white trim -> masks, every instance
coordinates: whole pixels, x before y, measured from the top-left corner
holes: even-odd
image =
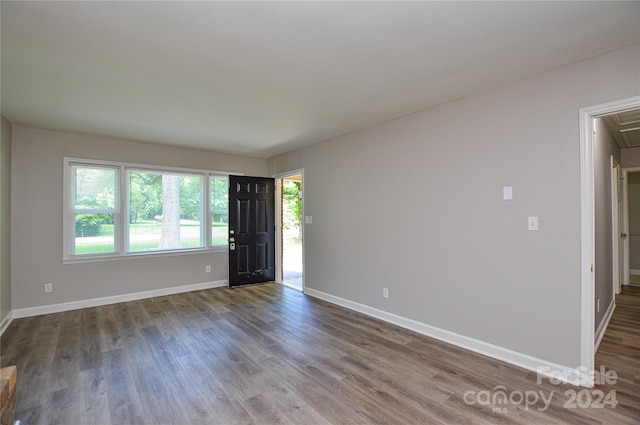
[[[304,168],[299,168],[301,169],[297,169],[286,172],[281,173],[274,175],[273,174],[273,178],[278,179],[282,179],[298,175],[304,175]]]
[[[595,295],[593,266],[595,258],[594,235],[594,173],[593,150],[594,146],[593,121],[595,117],[640,107],[640,95],[629,98],[585,108],[579,109],[580,133],[580,179],[581,201],[581,288],[580,292],[581,306],[580,319],[581,323],[580,340],[580,369],[592,371],[595,365],[595,344],[594,319]],[[593,387],[593,376],[583,379],[583,386]]]
[[[614,296],[620,293],[622,280],[621,279],[621,267],[623,267],[622,261],[623,257],[620,247],[622,240],[620,233],[620,210],[621,212],[620,204],[621,200],[619,196],[620,188],[620,178],[621,168],[613,155],[610,156],[611,170],[611,179],[610,183],[611,187],[611,204],[612,218],[611,222],[612,230],[612,258],[613,280],[613,292]],[[596,347],[598,345],[596,341]]]
[[[275,236],[275,269],[277,282],[282,283],[283,272],[282,267],[282,212],[281,204],[282,188],[279,177],[274,176],[275,186],[275,225],[276,229]]]
[[[619,233],[628,233],[628,224],[629,220],[628,215],[628,203],[627,170],[623,168],[620,169],[621,187],[621,202],[622,214],[621,221],[619,224]],[[621,274],[620,281],[621,287],[629,284],[629,238],[624,238],[621,243],[620,262]]]
[[[615,300],[615,294],[608,307],[606,312],[597,329],[595,335],[595,351],[597,351],[611,319],[616,307]]]
[[[223,287],[227,286],[228,280],[215,281],[158,289],[147,291],[104,297],[50,305],[40,306],[13,310],[13,318],[21,318],[61,312],[113,304],[130,301],[170,295],[187,292]]]
[[[305,293],[311,296],[398,326],[483,355],[536,372],[541,375],[561,380],[574,385],[579,385],[584,382],[581,378],[581,373],[579,369],[560,365],[537,358],[502,347],[452,332],[381,310],[313,289],[307,288]]]
[[[244,173],[194,168],[177,167],[155,164],[132,163],[123,161],[99,160],[89,158],[69,157],[64,157],[65,162],[79,163],[82,164],[103,166],[122,167],[150,171],[166,171],[179,173],[196,174],[212,174],[225,176],[234,175],[244,175]]]
[[[276,200],[275,204],[276,222],[276,275],[281,277],[283,272],[282,267],[282,237],[281,239],[282,231],[281,227],[282,219],[281,200],[282,192],[282,188],[280,183],[280,179],[284,179],[288,177],[300,175],[301,179],[302,205],[302,221],[301,225],[302,241],[302,287],[301,291],[305,293],[305,226],[304,222],[305,210],[305,189],[304,168],[294,170],[274,175],[273,176],[276,182]],[[278,281],[278,283],[283,283],[282,281]]]
[[[627,167],[622,169],[623,178],[622,182],[623,210],[623,225],[621,231],[629,235],[629,214],[628,191],[628,173],[640,172],[640,167]],[[630,285],[629,276],[633,273],[629,270],[630,262],[629,254],[630,248],[630,236],[623,239],[623,253],[622,253],[624,264],[622,280],[622,285]],[[637,274],[640,274],[639,270]]]
[[[144,258],[152,258],[178,256],[196,254],[227,253],[229,248],[226,246],[217,246],[213,248],[200,248],[188,249],[177,251],[173,250],[169,251],[162,251],[140,252],[130,253],[126,255],[111,255],[107,256],[91,255],[81,258],[63,259],[62,264],[79,264],[95,262],[102,262],[128,260]]]
[[[622,232],[627,233],[628,236],[624,239],[623,248],[624,265],[627,272],[624,275],[623,285],[630,285],[629,276],[632,275],[640,275],[640,270],[629,269],[630,264],[630,260],[629,256],[630,252],[630,243],[629,220],[628,186],[628,173],[640,172],[640,167],[627,167],[622,169],[624,178],[623,183],[623,197],[624,207],[623,214],[624,226]]]
[[[593,143],[593,120],[591,112],[580,110],[580,150],[581,202],[581,313],[580,364],[592,371],[595,365],[594,336],[594,275],[593,271],[595,255],[594,238],[594,180]]]
[[[2,323],[0,323],[0,336],[2,336],[5,331],[9,326],[12,322],[14,317],[13,315],[13,311],[9,311],[9,312],[6,317],[2,320]]]

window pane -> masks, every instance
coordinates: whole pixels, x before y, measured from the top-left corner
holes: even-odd
[[[115,206],[116,170],[112,168],[83,166],[74,166],[75,176],[75,194],[74,205],[75,209],[109,209],[113,210]]]
[[[203,247],[201,234],[202,202],[201,196],[202,188],[202,176],[184,175],[143,171],[130,171],[129,223],[129,252],[136,252],[154,250],[168,250]]]
[[[114,214],[75,214],[74,222],[75,234],[74,255],[80,255],[110,253],[115,252],[114,223]]]
[[[210,199],[212,228],[211,235],[211,246],[227,245],[228,230],[228,177],[216,177],[214,176],[210,178],[211,201]]]
[[[202,238],[201,224],[203,215],[202,190],[203,180],[202,176],[179,176],[180,202],[180,242],[182,248],[204,247],[204,242]]]

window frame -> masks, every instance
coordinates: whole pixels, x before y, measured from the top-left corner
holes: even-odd
[[[65,181],[65,188],[69,196],[65,200],[66,212],[65,216],[66,231],[69,237],[64,238],[67,243],[65,252],[73,253],[76,247],[75,228],[75,220],[76,214],[114,214],[114,251],[107,253],[85,254],[72,254],[73,257],[80,257],[87,258],[101,256],[111,256],[118,252],[119,244],[119,236],[115,230],[121,220],[120,177],[118,167],[98,161],[84,162],[72,161],[66,164],[65,170],[67,174]],[[114,178],[115,182],[114,191],[114,206],[113,210],[107,209],[83,209],[77,210],[75,206],[76,194],[76,182],[74,168],[101,168],[114,170],[115,173]]]
[[[212,234],[213,215],[211,211],[211,179],[215,177],[228,179],[229,175],[243,175],[243,173],[228,172],[222,171],[112,161],[65,157],[63,169],[64,178],[63,189],[63,264],[99,261],[108,261],[153,256],[169,256],[208,252],[227,252],[228,244],[213,245]],[[129,222],[128,217],[130,209],[130,173],[136,171],[185,175],[199,176],[202,182],[200,194],[201,215],[200,222],[200,238],[203,243],[203,247],[139,251],[129,252]],[[81,254],[74,254],[75,244],[75,174],[71,168],[76,166],[114,169],[116,174],[115,205],[114,217],[114,244],[115,252],[111,253]]]

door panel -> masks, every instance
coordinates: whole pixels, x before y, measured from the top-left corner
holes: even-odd
[[[275,206],[274,179],[269,178],[238,176],[229,176],[229,287],[272,281],[275,280]]]
[[[250,218],[250,204],[249,200],[238,200],[233,204],[237,204],[237,215],[232,215],[232,217],[236,217],[237,221],[236,234],[243,235],[248,235],[250,232],[249,228]]]
[[[236,266],[237,273],[241,274],[250,273],[248,246],[244,246],[236,247],[237,251],[237,268]]]
[[[256,233],[261,235],[267,233],[269,224],[268,219],[268,204],[266,200],[256,200]]]

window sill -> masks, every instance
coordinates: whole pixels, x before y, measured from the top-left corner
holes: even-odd
[[[98,255],[78,257],[70,257],[61,259],[63,264],[79,264],[97,262],[104,262],[126,260],[143,259],[166,257],[212,253],[228,253],[228,246],[220,246],[222,247],[204,248],[177,251],[147,252],[134,253],[105,255]]]

